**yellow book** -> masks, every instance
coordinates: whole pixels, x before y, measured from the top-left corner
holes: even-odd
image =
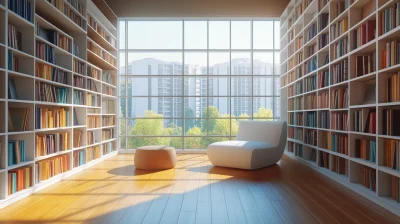
[[[343,22],[343,29],[342,33],[346,32],[348,29],[348,21],[349,20],[345,19],[341,22]]]

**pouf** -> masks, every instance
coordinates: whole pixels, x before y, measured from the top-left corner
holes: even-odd
[[[158,170],[169,169],[175,167],[176,161],[176,153],[174,147],[159,145],[153,145],[149,146],[145,146],[137,148],[134,159],[134,163],[136,168],[150,170]]]

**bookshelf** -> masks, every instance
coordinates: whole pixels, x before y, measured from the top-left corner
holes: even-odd
[[[281,85],[282,119],[288,121],[288,143],[286,154],[299,158],[315,169],[400,216],[399,182],[400,174],[400,134],[395,127],[400,123],[400,98],[399,59],[397,53],[400,40],[400,22],[395,19],[400,13],[400,1],[380,0],[291,0],[281,17]]]
[[[75,173],[117,153],[117,101],[117,23],[117,19],[103,0],[60,0],[56,1],[38,0],[21,0],[26,10],[20,10],[12,1],[0,0],[0,73],[0,209]],[[92,52],[89,43],[96,47],[97,53]]]

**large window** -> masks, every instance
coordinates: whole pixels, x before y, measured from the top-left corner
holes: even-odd
[[[279,80],[279,21],[270,19],[246,20],[146,20],[124,19],[119,22],[120,51],[119,55],[120,115],[120,149],[133,149],[142,145],[160,144],[171,145],[177,149],[192,150],[205,149],[212,142],[234,139],[238,129],[239,120],[280,120]]]

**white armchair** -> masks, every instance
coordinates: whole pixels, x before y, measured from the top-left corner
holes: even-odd
[[[240,121],[236,140],[232,141],[217,142],[209,145],[208,148],[207,154],[211,163],[217,166],[227,167],[251,170],[257,169],[272,165],[278,162],[282,156],[286,145],[287,137],[287,123],[279,121]]]

